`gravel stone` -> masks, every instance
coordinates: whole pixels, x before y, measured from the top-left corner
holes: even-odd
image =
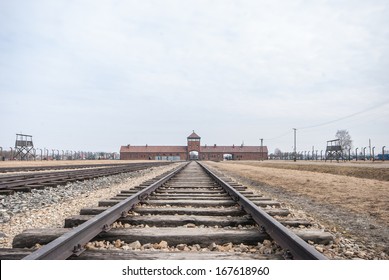
[[[153,248],[156,249],[164,249],[168,248],[168,243],[165,241],[163,240],[159,243],[154,244]]]
[[[116,248],[120,248],[122,246],[122,242],[120,240],[116,240],[114,243],[114,245]]]
[[[192,223],[190,223],[186,224],[186,227],[189,228],[195,228],[196,226],[196,225]]]
[[[141,243],[137,240],[138,241],[133,242],[127,245],[132,249],[141,249],[142,247]]]
[[[145,244],[141,247],[145,250],[152,249],[153,247],[153,245],[149,243]]]
[[[177,249],[182,251],[183,250],[188,247],[187,246],[186,244],[180,244],[176,245],[176,247]]]
[[[214,243],[211,243],[208,247],[209,250],[211,251],[215,251],[217,249],[217,245],[213,242]]]

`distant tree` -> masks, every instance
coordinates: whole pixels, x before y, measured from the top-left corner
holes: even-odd
[[[278,148],[276,148],[274,152],[275,157],[277,157],[281,158],[282,155],[282,151]]]
[[[338,130],[336,133],[335,137],[340,140],[340,144],[343,152],[348,152],[348,150],[352,148],[352,140],[350,135],[348,131],[343,129],[344,130]]]

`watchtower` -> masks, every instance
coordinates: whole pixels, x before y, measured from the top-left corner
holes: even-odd
[[[193,131],[192,134],[187,137],[187,146],[189,158],[191,160],[196,160],[200,158],[200,141],[201,137],[196,134],[193,129]]]
[[[325,160],[335,160],[339,161],[339,159],[342,159],[343,161],[343,156],[342,147],[340,144],[340,139],[333,139],[335,140],[331,140],[327,141],[326,153]]]
[[[14,157],[15,159],[19,158],[21,160],[28,160],[30,156],[35,157],[35,155],[31,153],[32,150],[34,146],[33,145],[32,136],[30,135],[20,134],[16,134],[15,149],[15,153]]]

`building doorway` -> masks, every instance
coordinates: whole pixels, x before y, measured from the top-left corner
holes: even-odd
[[[233,160],[233,155],[231,154],[223,154],[223,160],[227,161],[228,160]]]
[[[195,151],[191,151],[189,154],[189,159],[192,160],[198,160],[199,158],[199,152]]]

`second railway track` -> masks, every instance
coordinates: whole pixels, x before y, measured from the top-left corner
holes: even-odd
[[[160,165],[170,164],[166,162],[148,162],[143,163],[138,163],[106,165],[103,167],[96,165],[86,169],[51,172],[31,173],[19,175],[8,175],[0,177],[0,194],[12,194],[17,191],[22,191],[27,192],[32,190],[30,189],[40,189],[65,184],[69,182],[80,181],[95,178],[140,170],[155,166],[162,166]]]
[[[333,237],[325,232],[309,230],[309,222],[287,218],[289,211],[280,207],[279,203],[269,198],[261,196],[199,164],[192,162],[183,165],[174,172],[156,178],[133,189],[123,191],[115,197],[108,200],[100,201],[98,207],[82,209],[80,215],[68,218],[65,222],[65,228],[41,229],[33,229],[25,231],[14,238],[12,249],[1,249],[0,254],[1,259],[84,259],[285,259],[327,259],[305,241],[309,240],[318,243],[329,243]],[[37,243],[44,246],[37,250],[32,249]],[[308,230],[296,230],[300,225],[304,225]]]

